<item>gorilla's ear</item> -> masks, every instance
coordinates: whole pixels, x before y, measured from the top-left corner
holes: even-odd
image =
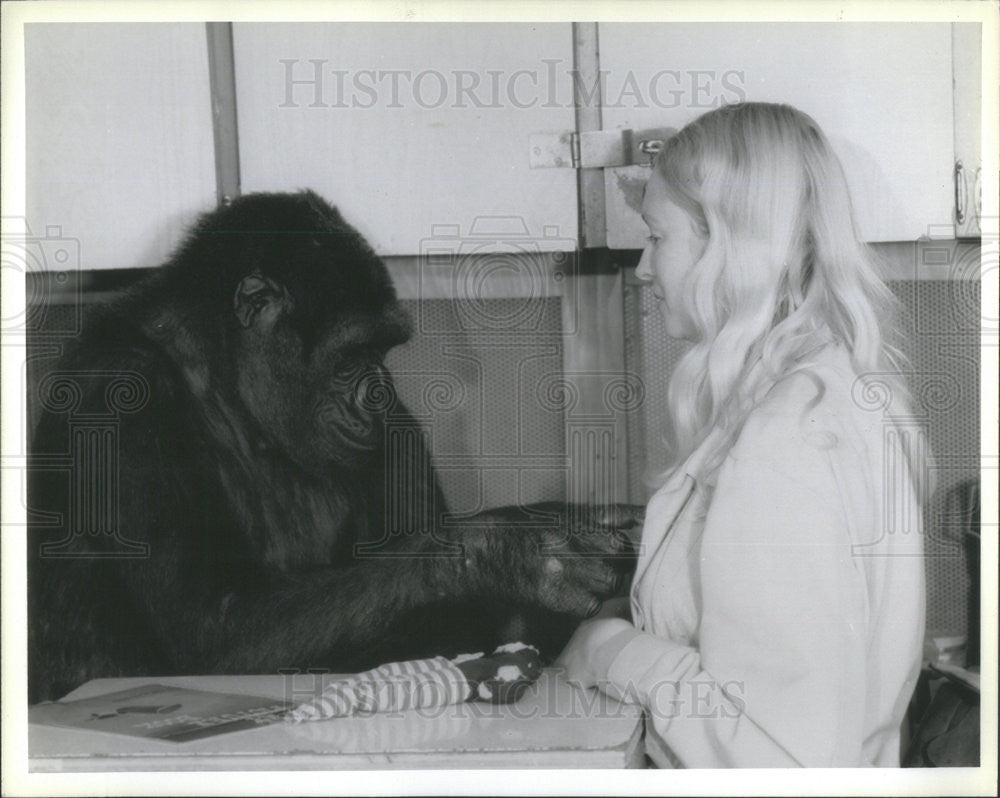
[[[257,319],[260,314],[270,308],[277,310],[279,306],[287,304],[288,292],[283,286],[258,272],[254,272],[241,280],[236,290],[233,301],[234,311],[243,328],[248,328]]]

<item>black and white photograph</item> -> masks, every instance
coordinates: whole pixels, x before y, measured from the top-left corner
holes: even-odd
[[[850,3],[407,2],[103,3],[3,2],[3,794],[997,794],[997,375],[999,6],[996,2]]]

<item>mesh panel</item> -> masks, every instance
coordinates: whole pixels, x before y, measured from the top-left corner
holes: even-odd
[[[937,486],[926,516],[926,555],[928,599],[927,630],[966,632],[968,575],[960,538],[961,520],[945,515],[945,502],[949,491],[961,481],[979,476],[979,376],[980,372],[979,313],[980,283],[973,281],[900,281],[891,285],[905,306],[910,320],[904,346],[912,368],[911,385],[918,407],[927,413]],[[944,397],[933,394],[934,386],[942,386],[947,393]]]
[[[560,299],[532,299],[536,312],[524,314],[525,299],[480,299],[475,320],[459,315],[456,303],[445,299],[404,300],[415,321],[415,334],[409,343],[392,351],[386,360],[402,400],[424,425],[442,487],[452,512],[465,512],[518,503],[560,499],[567,495],[563,414],[545,407],[539,400],[537,388],[548,376],[562,374]]]
[[[667,385],[674,368],[687,349],[688,344],[667,337],[658,303],[649,286],[626,285],[624,294],[626,341],[626,370],[642,375],[646,388],[645,401],[640,411],[629,415],[629,495],[632,502],[645,503],[657,487],[655,476],[665,468],[663,452],[664,421],[667,416]]]

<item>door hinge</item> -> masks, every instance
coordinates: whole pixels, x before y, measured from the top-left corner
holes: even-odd
[[[597,168],[649,164],[668,139],[677,132],[675,128],[656,128],[643,130],[624,129],[582,132],[534,133],[529,137],[529,162],[531,168]]]

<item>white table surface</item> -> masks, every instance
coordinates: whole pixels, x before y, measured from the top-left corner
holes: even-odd
[[[516,705],[500,706],[471,702],[442,708],[336,719],[295,725],[278,724],[182,743],[29,723],[29,769],[34,772],[227,770],[299,770],[413,768],[609,768],[642,766],[642,721],[639,707],[622,704],[594,690],[582,691],[567,684],[557,670],[547,669]],[[91,680],[62,699],[83,699],[151,683],[273,698],[288,698],[292,688],[300,700],[308,700],[317,678],[309,674],[292,677],[282,675],[147,677]]]

